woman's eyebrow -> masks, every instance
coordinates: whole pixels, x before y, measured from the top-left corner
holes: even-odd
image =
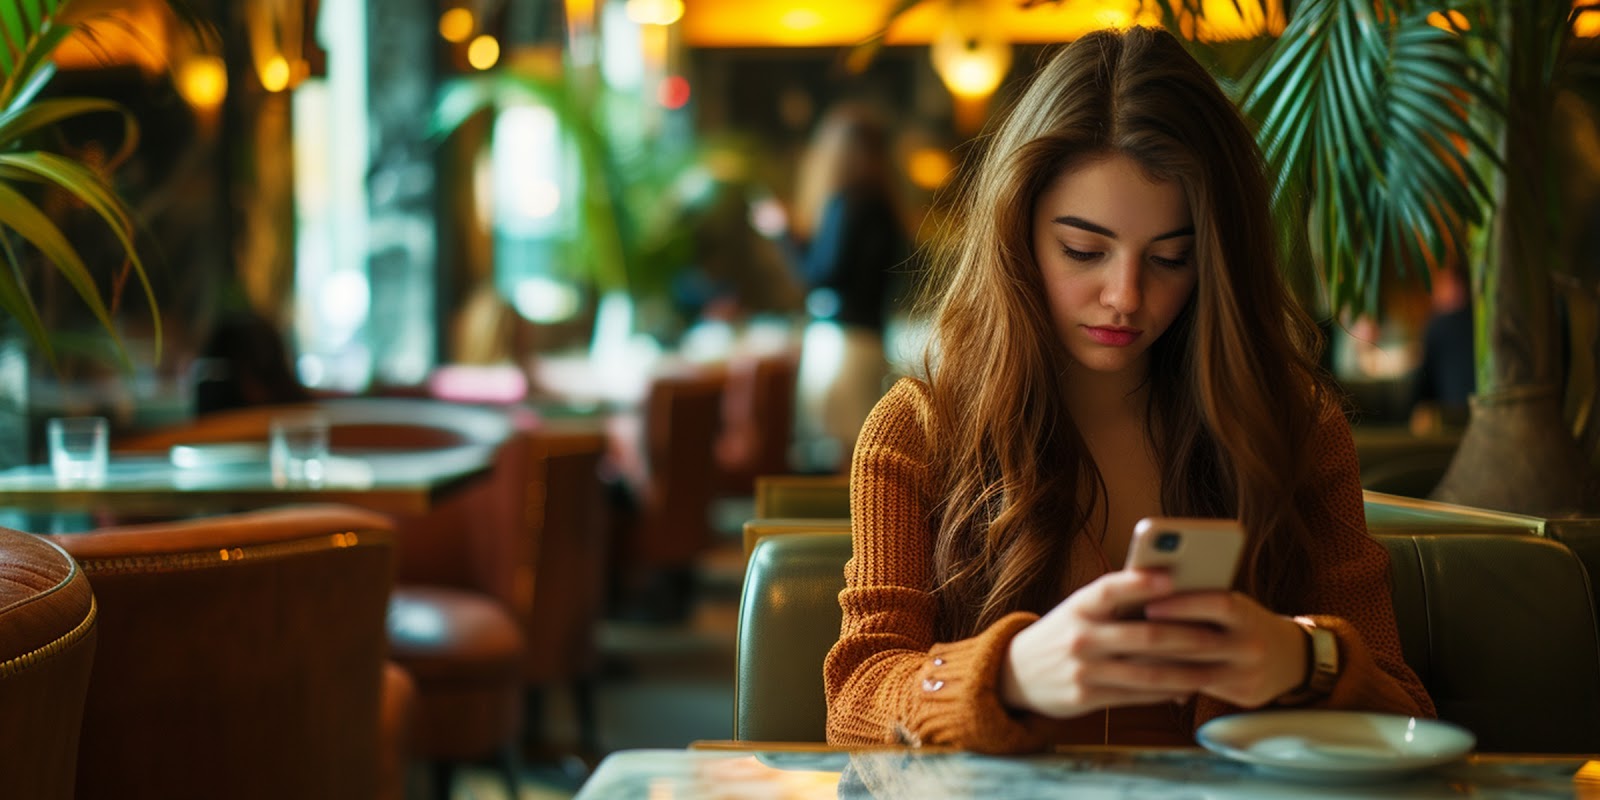
[[[1097,224],[1075,216],[1068,215],[1054,218],[1052,222],[1063,225],[1077,228],[1113,239],[1117,239],[1118,235],[1109,229]],[[1157,241],[1194,235],[1194,229],[1191,225],[1153,237],[1152,241]]]

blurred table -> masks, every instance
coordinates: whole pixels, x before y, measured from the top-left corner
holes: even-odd
[[[372,449],[333,452],[326,469],[326,479],[318,485],[277,486],[264,456],[261,460],[178,467],[167,454],[113,454],[103,486],[59,486],[48,465],[29,465],[0,472],[0,507],[32,512],[105,512],[110,514],[187,516],[306,502],[344,503],[387,513],[406,515],[427,513],[441,495],[491,466],[495,448],[488,445],[466,445],[449,448],[420,450]]]
[[[1247,766],[1195,748],[1072,748],[1053,755],[1010,757],[900,749],[844,751],[797,747],[780,750],[638,750],[617,752],[607,757],[577,795],[578,800],[625,797],[654,798],[871,798],[875,800],[929,800],[933,798],[1000,800],[1069,797],[1107,798],[1377,798],[1600,798],[1600,786],[1573,780],[1584,758],[1478,756],[1384,783],[1321,784],[1270,778]]]

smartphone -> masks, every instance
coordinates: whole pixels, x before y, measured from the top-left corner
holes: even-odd
[[[1244,531],[1238,520],[1165,517],[1148,517],[1137,522],[1129,548],[1125,568],[1165,569],[1171,574],[1176,592],[1207,590],[1225,590],[1231,588],[1244,541]]]

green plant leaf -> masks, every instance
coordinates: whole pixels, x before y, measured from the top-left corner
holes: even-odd
[[[0,166],[35,175],[41,179],[71,193],[91,209],[112,231],[125,253],[131,270],[141,285],[152,315],[153,327],[153,346],[157,359],[162,349],[162,333],[157,299],[134,239],[136,229],[131,212],[111,187],[98,174],[78,163],[52,153],[35,152],[31,153],[0,154]]]
[[[132,115],[124,106],[109,100],[94,98],[52,98],[8,110],[0,115],[0,150],[33,133],[55,125],[65,120],[90,113],[113,113],[121,116],[123,123],[122,141],[111,163],[117,163],[127,156],[138,143],[138,126]]]
[[[51,220],[29,199],[9,186],[0,183],[0,224],[12,230],[39,250],[72,286],[105,330],[114,334],[115,328],[103,299],[80,255]],[[126,358],[118,341],[118,351]]]
[[[19,104],[30,102],[55,73],[55,64],[49,60],[55,49],[71,35],[75,29],[67,25],[51,25],[29,40],[26,49],[22,52],[15,70],[8,74],[4,83],[0,88],[0,108],[12,108]]]
[[[1273,202],[1290,210],[1303,208],[1294,198],[1309,195],[1309,253],[1322,272],[1335,310],[1375,311],[1384,274],[1406,275],[1460,245],[1447,226],[1480,219],[1492,192],[1468,157],[1476,155],[1493,161],[1495,149],[1477,116],[1462,111],[1493,96],[1483,84],[1485,73],[1467,51],[1470,39],[1431,27],[1422,3],[1372,3],[1368,0],[1311,0],[1296,8],[1281,39],[1267,54],[1257,82],[1245,93],[1245,110],[1262,121],[1258,133],[1270,169],[1278,174]],[[1274,212],[1282,231],[1293,235],[1295,228],[1284,212]],[[1468,153],[1460,153],[1456,141],[1464,142]]]
[[[21,326],[30,339],[38,346],[48,362],[54,366],[55,360],[52,343],[21,271],[21,263],[8,237],[0,236],[0,252],[4,253],[5,267],[0,272],[0,309],[4,311]]]

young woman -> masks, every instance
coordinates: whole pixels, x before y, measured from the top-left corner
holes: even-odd
[[[1210,76],[1165,31],[1137,29],[1090,34],[1057,53],[993,134],[951,217],[959,222],[939,255],[949,275],[939,301],[927,382],[903,379],[879,402],[861,433],[851,470],[854,556],[848,566],[841,637],[825,661],[829,741],[838,744],[901,742],[1000,752],[1035,750],[1059,743],[1190,744],[1195,725],[1244,707],[1311,706],[1433,715],[1431,700],[1402,658],[1390,600],[1386,553],[1366,534],[1357,459],[1348,425],[1312,358],[1317,334],[1279,280],[1261,158],[1244,123]],[[1248,533],[1235,590],[1173,594],[1166,574],[1121,568],[1136,520],[1155,515],[1237,518]],[[1145,604],[1145,620],[1122,620],[1116,611]]]

